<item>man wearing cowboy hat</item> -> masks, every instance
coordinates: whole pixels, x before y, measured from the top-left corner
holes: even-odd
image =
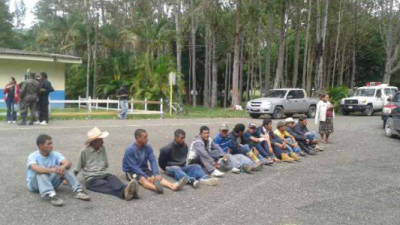
[[[310,155],[314,155],[316,154],[312,146],[310,141],[307,140],[306,136],[298,133],[294,131],[295,123],[295,122],[293,118],[289,117],[290,118],[285,119],[286,129],[287,132],[294,137],[298,144],[301,149],[306,153]]]
[[[108,164],[107,155],[102,141],[110,134],[106,131],[102,132],[99,128],[95,127],[87,132],[86,148],[82,150],[80,156],[75,172],[79,173],[81,170],[86,182],[86,188],[92,191],[113,195],[122,199],[129,200],[134,198],[138,198],[138,183],[134,180],[130,181],[127,186],[124,184],[114,175],[107,173]]]

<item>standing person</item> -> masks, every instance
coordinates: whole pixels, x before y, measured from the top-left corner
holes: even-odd
[[[193,186],[193,188],[197,188],[200,184],[204,184],[213,186],[218,185],[218,178],[211,178],[205,174],[203,170],[199,164],[194,164],[188,165],[186,164],[188,152],[188,147],[185,141],[186,133],[181,129],[177,129],[174,133],[174,140],[169,144],[165,147],[161,148],[158,162],[160,167],[164,170],[166,174],[174,178],[178,181],[185,177],[189,184]]]
[[[200,135],[196,136],[191,144],[188,157],[188,164],[198,164],[202,165],[205,170],[213,177],[221,177],[225,174],[220,170],[227,171],[232,170],[232,172],[236,172],[241,169],[233,168],[230,154],[225,154],[221,148],[216,144],[215,144],[210,136],[210,129],[206,126],[200,126]]]
[[[335,116],[334,110],[334,106],[329,102],[329,96],[328,94],[325,94],[321,95],[320,100],[317,104],[316,114],[315,119],[315,124],[320,126],[319,127],[319,132],[323,143],[324,143],[328,144],[330,135],[334,132],[333,121],[333,120]]]
[[[71,168],[71,162],[65,158],[62,154],[56,151],[53,151],[53,147],[52,138],[47,135],[43,134],[38,136],[36,142],[38,150],[30,154],[27,160],[27,188],[32,192],[39,192],[42,198],[49,200],[52,205],[57,206],[62,206],[64,201],[57,196],[55,190],[61,185],[64,180],[67,180],[72,189],[75,194],[75,198],[87,201],[91,198],[84,192],[82,187],[78,180],[70,168]]]
[[[138,184],[136,180],[132,180],[126,185],[121,182],[116,176],[106,172],[109,166],[103,139],[110,134],[106,131],[102,132],[99,128],[95,127],[88,131],[86,145],[85,149],[81,151],[79,160],[75,170],[76,176],[81,171],[83,172],[83,176],[86,182],[86,188],[92,191],[112,195],[128,201],[138,197]]]
[[[127,148],[124,155],[122,165],[123,170],[126,174],[128,181],[134,179],[138,180],[141,185],[145,188],[156,192],[162,195],[163,191],[163,186],[168,188],[173,191],[177,191],[181,189],[187,182],[186,176],[184,177],[176,183],[172,183],[165,179],[160,175],[159,169],[154,154],[153,149],[148,143],[148,136],[147,132],[143,129],[137,129],[135,132],[135,136],[136,142]],[[151,170],[148,168],[148,163],[150,163]]]
[[[14,77],[11,77],[11,79],[9,83],[8,83],[3,91],[4,95],[4,99],[6,103],[7,107],[7,122],[10,123],[16,123],[17,117],[16,105],[19,101],[19,97],[20,93],[19,86],[16,81]]]
[[[39,119],[40,125],[47,125],[49,121],[49,94],[54,91],[54,87],[53,89],[51,82],[46,78],[48,78],[47,73],[43,72],[40,75],[40,88],[39,107]]]
[[[127,118],[128,106],[128,94],[129,94],[127,89],[125,85],[123,85],[117,92],[117,94],[116,94],[119,99],[121,110],[119,116],[120,119],[125,119]]]
[[[33,125],[33,124],[36,119],[36,110],[39,99],[40,89],[40,83],[35,78],[35,74],[33,73],[29,73],[28,75],[28,79],[23,82],[21,86],[20,94],[21,112],[21,117],[22,121],[21,121],[20,125],[26,125],[26,121],[28,112],[29,109],[31,114],[31,119],[29,125]]]

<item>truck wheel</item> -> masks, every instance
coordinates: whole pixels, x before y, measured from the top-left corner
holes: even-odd
[[[372,105],[367,105],[366,109],[364,110],[363,114],[367,116],[372,116],[374,112],[373,107]]]
[[[272,118],[275,119],[281,119],[283,116],[283,111],[282,107],[278,107],[280,106],[276,107],[272,115]]]
[[[342,116],[343,115],[349,115],[349,112],[345,109],[341,109]]]
[[[385,125],[385,135],[388,137],[394,137],[395,135],[395,133],[393,129],[393,120],[392,118],[388,118]]]
[[[260,117],[262,115],[260,114],[255,114],[251,113],[250,116],[251,118],[256,119]]]
[[[307,117],[310,118],[315,118],[316,112],[316,107],[317,106],[313,105],[311,106],[310,106],[307,113]]]

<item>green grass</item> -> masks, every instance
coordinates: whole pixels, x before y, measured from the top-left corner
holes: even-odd
[[[128,119],[149,119],[170,118],[188,118],[186,119],[195,118],[247,118],[249,114],[244,111],[236,111],[228,109],[220,108],[211,108],[200,106],[195,107],[191,107],[185,106],[187,113],[175,114],[169,115],[169,111],[164,111],[164,115],[128,115]],[[87,109],[68,108],[64,109],[52,109],[50,115],[50,120],[70,120],[105,119],[118,119],[118,112],[114,111],[97,110],[93,110],[91,114],[87,113]],[[6,120],[5,116],[1,114],[0,120]]]

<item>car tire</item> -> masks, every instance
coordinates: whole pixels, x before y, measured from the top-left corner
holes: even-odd
[[[341,111],[342,115],[346,115],[345,116],[349,115],[349,111],[345,110],[347,109],[342,109]]]
[[[393,120],[392,118],[388,118],[385,125],[385,134],[387,137],[391,137],[391,138],[396,136],[395,133],[395,131],[393,129]]]
[[[252,113],[251,112],[250,117],[254,119],[258,119],[261,115],[262,114],[256,114]]]
[[[283,108],[278,106],[278,107],[275,108],[273,113],[272,116],[273,119],[281,119],[283,116]]]
[[[307,113],[307,117],[310,118],[315,118],[316,112],[316,107],[317,106],[313,105],[311,106],[310,106]]]
[[[372,105],[367,105],[367,107],[363,112],[364,115],[367,116],[372,116],[374,114],[374,110]]]

